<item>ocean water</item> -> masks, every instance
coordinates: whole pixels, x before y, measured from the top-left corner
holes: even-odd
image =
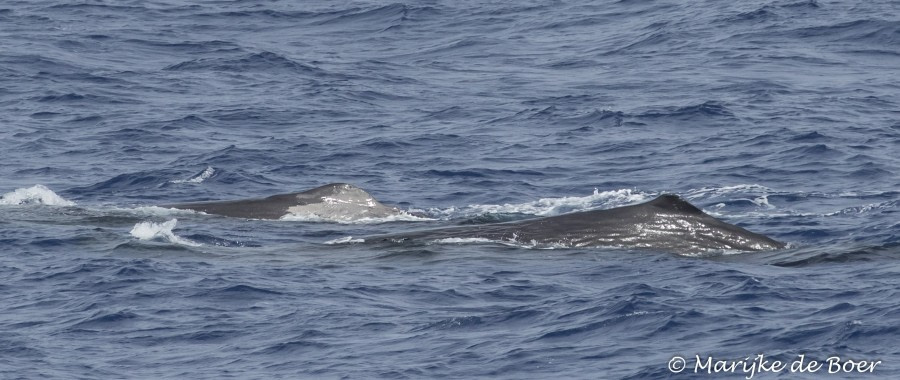
[[[900,377],[900,69],[900,5],[895,1],[502,1],[334,2],[312,1],[5,1],[0,11],[0,378],[18,379],[525,378],[746,378],[745,366],[726,373],[695,367],[698,358],[728,361],[826,359],[881,361],[866,378]],[[411,246],[353,244],[361,236],[467,223],[476,224],[631,204],[675,192],[716,217],[790,244],[787,250],[693,256],[625,249],[547,249],[458,241]],[[332,182],[356,183],[387,204],[423,213],[430,219],[356,223],[243,220],[158,208],[162,203],[247,198],[304,190]],[[815,372],[764,371],[753,378],[846,378],[826,365]],[[677,357],[685,358],[686,369],[670,370]]]

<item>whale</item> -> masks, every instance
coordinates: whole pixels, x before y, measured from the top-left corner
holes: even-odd
[[[533,218],[509,222],[443,227],[364,237],[365,243],[384,242],[396,244],[447,242],[479,242],[509,244],[540,248],[573,248],[606,247],[639,248],[690,254],[713,250],[750,251],[774,250],[784,248],[786,244],[715,218],[675,194],[663,194],[648,202],[614,208],[574,212],[555,216]],[[253,219],[284,219],[294,216],[304,220],[336,221],[340,222],[403,216],[424,217],[395,207],[384,205],[363,189],[348,183],[333,183],[305,191],[252,199],[171,204],[161,206],[229,217]]]
[[[365,237],[363,242],[416,243],[490,242],[540,248],[571,248],[604,247],[638,248],[686,254],[696,254],[711,251],[760,251],[784,248],[786,244],[715,218],[675,194],[664,194],[648,202],[615,208],[575,212],[561,215],[498,223],[447,227]]]
[[[301,192],[274,195],[263,198],[223,201],[215,201],[161,205],[161,207],[195,211],[204,213],[231,217],[253,219],[282,219],[294,216],[303,218],[330,221],[351,221],[369,218],[386,218],[391,216],[410,215],[405,211],[395,207],[387,206],[376,200],[371,194],[356,186],[345,183],[333,183]]]

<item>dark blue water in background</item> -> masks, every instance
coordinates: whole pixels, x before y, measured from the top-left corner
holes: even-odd
[[[821,361],[830,356],[883,361],[868,378],[900,376],[900,213],[900,5],[894,1],[612,1],[480,2],[439,0],[415,2],[167,1],[6,1],[0,3],[0,190],[0,360],[0,378],[666,378],[693,378],[692,372],[671,375],[666,365],[673,356],[739,359],[759,354],[790,360],[802,354]],[[533,249],[483,244],[435,244],[409,248],[323,243],[352,236],[561,213],[635,203],[665,192],[677,193],[719,218],[791,244],[785,251],[699,257],[619,249]],[[388,204],[426,212],[436,221],[350,224],[244,220],[169,211],[146,206],[179,201],[243,198],[302,190],[333,182],[355,183]],[[792,374],[787,371],[766,378],[843,378],[844,374]],[[145,241],[130,232],[142,223],[158,235]],[[744,378],[739,374],[700,377]]]

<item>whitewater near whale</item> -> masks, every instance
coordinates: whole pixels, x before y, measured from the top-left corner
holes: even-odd
[[[676,195],[666,194],[644,203],[609,209],[575,212],[562,215],[529,219],[511,222],[438,228],[384,235],[365,237],[364,242],[421,243],[448,241],[490,242],[538,247],[610,247],[643,248],[681,253],[693,253],[711,250],[757,251],[784,248],[785,244],[714,218]],[[309,215],[326,220],[350,220],[408,215],[406,211],[380,203],[368,193],[353,185],[340,183],[327,185],[303,192],[275,195],[265,198],[232,201],[188,203],[162,206],[233,217],[260,219],[281,219],[295,215]]]

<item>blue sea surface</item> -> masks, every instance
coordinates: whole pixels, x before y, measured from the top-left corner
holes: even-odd
[[[358,1],[4,0],[0,12],[0,379],[184,379],[367,378],[628,379],[745,378],[748,373],[696,370],[695,358],[784,360],[839,358],[882,362],[861,378],[900,378],[900,82],[900,5],[896,1],[752,0],[739,2],[654,0],[464,1],[434,0],[401,3]],[[789,244],[787,249],[754,253],[716,252],[695,256],[629,248],[551,249],[463,241],[399,246],[352,243],[361,236],[461,224],[478,224],[634,204],[675,192],[713,216]],[[354,183],[387,204],[428,216],[429,220],[350,223],[229,218],[153,207],[164,203],[249,198],[300,191],[335,182]],[[847,378],[826,366],[817,372],[765,372],[753,378]],[[669,369],[674,357],[686,358],[687,369]]]

